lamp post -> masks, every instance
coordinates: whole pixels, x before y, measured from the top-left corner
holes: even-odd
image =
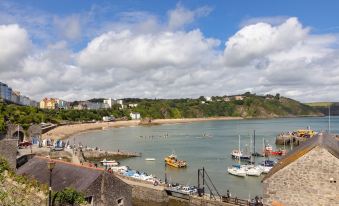
[[[50,172],[49,181],[49,204],[47,205],[52,206],[52,196],[51,198],[52,194],[52,172],[54,168],[56,163],[52,160],[49,160],[47,163],[48,168]]]

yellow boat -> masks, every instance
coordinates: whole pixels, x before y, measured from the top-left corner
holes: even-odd
[[[182,168],[187,167],[187,165],[186,161],[182,160],[178,160],[175,154],[172,154],[164,158],[166,164],[170,166],[178,168]]]
[[[316,133],[315,131],[308,129],[300,129],[296,131],[296,135],[299,137],[313,137]]]

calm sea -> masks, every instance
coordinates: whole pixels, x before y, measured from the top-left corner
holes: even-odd
[[[126,160],[120,161],[122,165],[127,165],[132,168],[141,171],[154,175],[163,180],[166,172],[168,181],[191,185],[197,185],[197,169],[204,167],[216,186],[219,192],[224,194],[228,188],[232,195],[244,198],[251,197],[262,194],[262,186],[261,181],[263,176],[259,177],[237,177],[227,174],[227,167],[235,164],[230,155],[231,151],[238,148],[238,135],[241,135],[241,146],[243,149],[250,145],[250,137],[256,130],[256,151],[262,151],[263,145],[263,138],[267,141],[275,148],[275,139],[276,135],[284,131],[291,131],[310,126],[311,129],[318,131],[326,131],[328,128],[328,117],[310,117],[308,118],[280,118],[282,119],[254,120],[209,121],[180,124],[173,124],[154,126],[144,126],[121,128],[113,128],[106,130],[98,131],[94,131],[74,136],[76,144],[80,142],[84,145],[92,147],[98,147],[105,150],[122,150],[133,151],[142,153],[142,157],[138,158],[131,158]],[[172,153],[173,150],[176,153],[179,159],[187,160],[189,166],[185,169],[177,169],[164,166],[164,157]],[[331,117],[331,128],[332,132],[339,133],[339,117]],[[156,158],[155,162],[145,161],[145,158]],[[259,162],[263,159],[256,159]]]

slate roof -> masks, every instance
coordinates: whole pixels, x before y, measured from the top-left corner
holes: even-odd
[[[104,170],[99,168],[92,168],[66,162],[58,160],[54,160],[56,164],[52,172],[52,189],[55,191],[59,191],[67,187],[72,187],[78,191],[82,191],[86,189],[99,177],[104,173]],[[49,184],[49,174],[50,172],[47,166],[48,158],[41,157],[35,156],[17,170],[17,173],[21,175],[26,175],[36,179],[40,182],[47,184]]]
[[[281,169],[285,167],[291,163],[304,155],[310,151],[317,146],[325,148],[325,149],[337,158],[339,159],[339,137],[335,135],[331,134],[321,133],[302,143],[293,150],[291,151],[278,162],[263,179],[262,181],[266,180]]]

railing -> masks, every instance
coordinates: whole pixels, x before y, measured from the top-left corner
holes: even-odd
[[[237,198],[230,197],[224,196],[222,196],[222,202],[224,202],[236,205],[243,206],[263,206],[263,204],[259,202],[257,203],[252,203],[247,200],[245,200]]]

